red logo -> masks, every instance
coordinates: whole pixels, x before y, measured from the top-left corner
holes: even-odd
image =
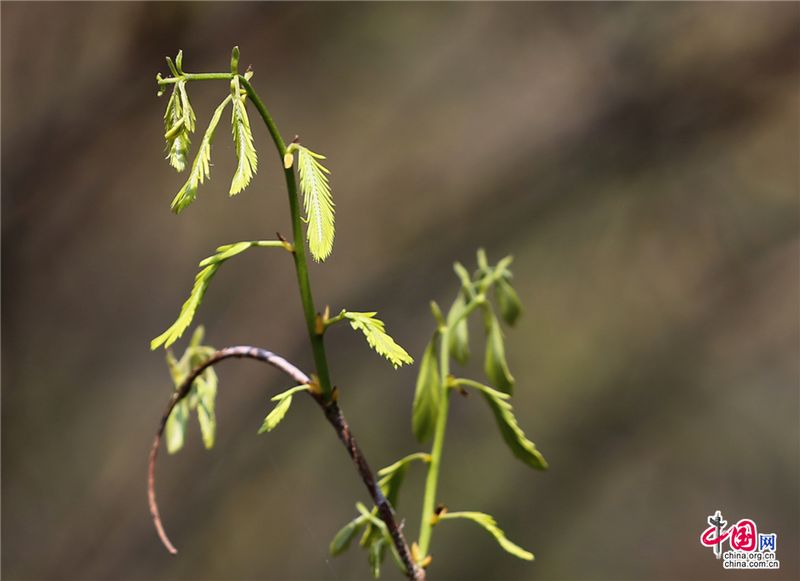
[[[758,536],[755,522],[749,519],[741,519],[736,523],[725,529],[716,524],[709,527],[705,530],[701,536],[701,543],[707,547],[713,547],[722,543],[728,539],[731,549],[747,552],[755,551],[757,547],[757,540]]]

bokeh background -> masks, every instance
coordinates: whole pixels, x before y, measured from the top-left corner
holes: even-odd
[[[446,523],[434,532],[431,579],[789,579],[799,577],[798,214],[800,7],[797,3],[433,4],[2,3],[2,574],[7,580],[242,579],[367,579],[366,556],[355,550],[331,560],[326,544],[366,496],[342,448],[311,402],[300,399],[276,432],[256,437],[269,397],[288,384],[271,369],[248,361],[222,364],[217,448],[206,453],[195,431],[182,454],[161,457],[158,490],[166,526],[182,553],[172,558],[159,546],[144,497],[149,443],[171,388],[161,352],[150,353],[147,343],[173,320],[191,285],[197,262],[220,244],[290,231],[279,165],[263,128],[254,120],[261,165],[254,185],[231,201],[226,194],[234,156],[224,120],[214,148],[212,177],[193,206],[177,218],[168,203],[183,181],[163,160],[161,119],[167,98],[156,99],[155,73],[182,47],[187,71],[225,71],[235,43],[283,132],[328,155],[338,212],[334,256],[311,272],[318,305],[380,312],[394,338],[419,357],[432,329],[428,300],[448,304],[458,287],[450,265],[456,259],[471,263],[478,245],[494,260],[513,252],[516,284],[526,306],[525,318],[508,335],[508,357],[519,384],[514,402],[519,420],[552,464],[549,473],[533,472],[510,456],[479,398],[454,399],[440,497],[450,508],[491,512],[512,539],[538,554],[533,564],[502,553],[488,536],[468,523]],[[255,344],[278,351],[308,369],[310,361],[291,265],[283,254],[266,250],[244,254],[221,269],[198,315],[212,345]],[[344,326],[328,335],[333,376],[355,432],[375,469],[417,449],[408,427],[415,369],[393,370]],[[716,508],[731,521],[752,517],[762,532],[778,532],[778,573],[726,572],[697,539]],[[411,539],[419,527],[421,473],[412,471],[398,507]],[[223,82],[190,86],[201,128],[228,87]],[[480,361],[464,372],[481,376]],[[388,561],[386,576],[400,577]]]

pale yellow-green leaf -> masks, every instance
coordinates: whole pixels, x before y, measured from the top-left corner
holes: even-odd
[[[211,147],[215,131],[220,120],[223,110],[232,99],[229,95],[216,109],[207,128],[190,171],[188,178],[171,203],[171,209],[178,214],[196,199],[197,191],[200,184],[210,177]]]
[[[190,131],[186,123],[186,117],[184,113],[182,97],[182,88],[184,81],[175,84],[167,105],[164,117],[164,136],[166,144],[165,149],[167,154],[166,158],[171,166],[181,173],[185,169],[187,160],[190,143],[189,135]]]
[[[236,195],[247,187],[257,171],[258,162],[244,97],[233,96],[232,130],[236,155],[238,160],[237,167],[232,180],[229,192],[231,196]]]
[[[175,84],[179,88],[184,125],[189,132],[195,132],[195,127],[196,117],[189,100],[186,88],[186,81],[182,81]]]
[[[184,444],[189,413],[188,402],[184,400],[178,403],[173,410],[168,419],[165,428],[165,437],[168,453],[173,454],[180,450]]]
[[[318,161],[326,158],[302,146],[296,145],[301,190],[304,197],[304,207],[307,224],[307,237],[311,254],[316,261],[324,261],[332,252],[334,236],[334,206],[328,177],[329,171]]]
[[[195,388],[197,391],[197,407],[196,409],[202,437],[205,446],[208,450],[213,447],[215,441],[216,425],[215,405],[218,383],[218,378],[213,368],[209,367],[204,371],[202,375],[195,380]]]
[[[300,391],[307,391],[310,385],[300,385],[291,388],[271,398],[271,401],[277,402],[275,406],[266,417],[261,427],[258,432],[259,434],[272,431],[283,420],[291,405],[293,395]]]
[[[191,410],[196,410],[205,448],[213,447],[216,428],[215,406],[218,378],[213,368],[208,367],[194,381],[186,397],[175,406],[165,426],[165,437],[167,448],[170,453],[175,453],[184,445]],[[167,350],[166,360],[176,390],[181,386],[194,368],[201,364],[216,351],[213,347],[202,344],[204,333],[203,327],[199,326],[193,334],[189,345],[180,359],[176,359],[171,350]]]
[[[275,244],[270,241],[248,241],[222,246],[217,253],[200,262],[201,269],[197,275],[189,297],[184,303],[177,319],[166,331],[151,341],[151,349],[155,349],[162,345],[168,347],[181,337],[192,321],[197,310],[212,279],[223,262],[236,255],[252,247],[261,247]]]
[[[343,316],[349,320],[353,329],[363,333],[369,345],[378,353],[390,361],[395,368],[401,365],[413,363],[413,358],[398,344],[386,333],[384,323],[378,319],[375,318],[376,312],[354,312],[344,311]]]
[[[292,397],[290,396],[279,400],[275,406],[266,417],[261,427],[258,432],[259,434],[272,431],[283,420],[291,405],[292,401]]]

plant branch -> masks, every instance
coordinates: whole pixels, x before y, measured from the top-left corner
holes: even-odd
[[[446,386],[449,373],[449,328],[445,327],[440,336],[440,389],[442,390],[439,409],[430,456],[431,460],[428,466],[428,472],[426,480],[421,519],[419,541],[420,559],[424,559],[428,554],[434,519],[439,470],[440,468],[449,409],[450,391]]]
[[[248,346],[236,346],[222,349],[216,352],[191,372],[174,392],[161,419],[158,430],[151,448],[148,467],[148,500],[154,525],[162,542],[170,553],[176,554],[177,550],[167,536],[161,520],[155,493],[155,465],[163,434],[168,419],[175,406],[189,394],[193,382],[208,368],[228,358],[249,358],[267,363],[280,370],[299,384],[311,384],[312,380],[303,372],[287,360],[267,350]],[[415,581],[424,581],[425,577],[424,571],[415,564],[401,529],[395,519],[393,510],[377,483],[364,455],[361,451],[344,416],[335,399],[325,400],[320,393],[310,390],[309,394],[322,409],[326,418],[332,426],[345,446],[358,472],[390,533],[394,544],[406,569],[407,576]]]
[[[319,393],[310,392],[324,411],[327,418],[346,447],[358,471],[390,532],[391,537],[405,567],[407,576],[416,581],[425,580],[424,571],[414,562],[402,533],[395,520],[391,506],[384,496],[354,439],[337,403],[331,381],[323,337],[324,327],[319,329],[317,323],[318,316],[314,304],[308,271],[297,186],[293,167],[285,168],[283,164],[287,146],[265,105],[249,82],[248,75],[237,75],[240,85],[258,111],[275,145],[284,173],[292,222],[293,254],[299,291],[319,384]],[[176,403],[189,392],[190,382],[177,393],[182,395],[173,397],[153,445],[150,462],[150,496],[151,512],[161,539],[171,552],[176,552],[163,531],[159,517],[152,484],[154,464],[161,438],[169,413]],[[201,73],[197,74],[185,74],[164,79],[158,76],[157,81],[161,87],[183,80],[190,81],[232,79],[236,73]],[[207,363],[206,367],[226,357],[251,357],[275,364],[275,362],[258,355],[259,350],[252,352],[243,346],[241,354],[229,354]],[[274,358],[278,356],[264,351],[261,355],[269,354]]]
[[[155,465],[163,434],[169,417],[175,406],[189,394],[192,384],[205,369],[229,358],[250,358],[269,363],[288,375],[299,384],[310,383],[308,376],[283,358],[267,350],[246,346],[227,347],[216,352],[191,372],[173,394],[161,419],[158,430],[151,447],[148,466],[148,502],[154,525],[163,544],[171,554],[176,554],[177,550],[166,535],[160,516],[155,493]]]
[[[176,83],[183,80],[188,81],[220,80],[230,80],[234,75],[230,73],[198,73],[194,74],[188,73],[175,77],[162,78],[159,72],[156,78],[158,85],[162,86]]]
[[[424,559],[428,554],[435,517],[435,510],[438,482],[449,410],[449,406],[451,390],[449,388],[450,360],[449,346],[450,334],[455,325],[468,316],[476,309],[486,303],[485,290],[473,296],[465,307],[450,320],[442,329],[440,339],[440,354],[439,367],[441,390],[441,402],[436,423],[427,474],[421,519],[419,540],[420,558]]]
[[[383,520],[387,525],[394,544],[406,569],[407,576],[416,581],[424,581],[425,573],[413,560],[401,529],[397,525],[392,507],[385,497],[356,442],[336,400],[331,383],[323,337],[324,329],[317,329],[317,315],[312,296],[302,232],[302,223],[294,169],[283,167],[293,228],[295,266],[300,294],[321,391],[312,395],[325,413],[326,417],[347,449]],[[241,85],[261,116],[272,138],[282,165],[286,151],[286,145],[275,123],[265,105],[247,79],[240,77]]]
[[[302,220],[299,204],[296,181],[293,167],[284,168],[284,173],[292,221],[295,267],[299,290],[316,369],[323,397],[327,402],[332,396],[332,387],[323,338],[317,331],[316,314],[307,267],[305,244],[303,243]],[[284,155],[286,154],[286,145],[275,123],[266,107],[250,83],[244,77],[240,77],[240,83],[261,116],[275,145],[282,168]]]
[[[319,394],[311,393],[324,412],[326,417],[347,449],[350,456],[380,515],[381,519],[387,526],[394,545],[404,566],[408,577],[416,581],[425,581],[425,571],[414,562],[401,528],[396,521],[393,509],[374,477],[373,473],[360,449],[340,408],[335,400],[325,402]]]

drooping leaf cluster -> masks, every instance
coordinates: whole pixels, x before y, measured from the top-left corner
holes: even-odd
[[[231,92],[215,109],[190,168],[189,177],[173,199],[171,207],[174,212],[179,213],[187,207],[196,199],[199,186],[210,178],[211,158],[211,147],[218,124],[226,107],[232,103],[231,121],[233,142],[238,161],[229,192],[232,197],[247,187],[257,170],[258,160],[246,107],[246,94],[241,88],[238,73],[233,69],[234,59],[232,58]],[[175,79],[173,91],[168,102],[164,118],[165,122],[165,136],[167,155],[170,165],[180,172],[186,168],[190,144],[190,134],[194,132],[196,127],[196,118],[190,103],[187,91],[187,81],[182,69],[182,52],[179,52],[174,64],[170,58],[168,62]],[[234,55],[238,55],[238,49],[234,48]],[[239,57],[235,57],[236,67]]]
[[[211,152],[211,146],[216,129],[225,108],[231,100],[230,96],[226,98],[216,109],[205,132],[196,156],[192,164],[188,178],[171,203],[171,208],[178,214],[196,199],[198,188],[205,180],[210,178]]]
[[[168,163],[180,173],[185,169],[189,148],[191,142],[189,135],[195,131],[196,117],[188,98],[185,81],[180,81],[175,84],[171,95],[169,99],[164,117],[164,126],[167,157]]]
[[[441,337],[444,327],[447,331],[447,343],[445,357],[451,357],[462,364],[466,364],[470,356],[468,317],[479,308],[482,312],[485,332],[484,371],[493,388],[484,385],[490,392],[483,392],[494,414],[503,437],[516,455],[529,465],[543,470],[547,464],[519,427],[507,398],[489,397],[487,393],[510,396],[515,382],[507,363],[501,320],[508,325],[515,324],[521,313],[521,303],[511,284],[512,274],[509,269],[512,257],[506,257],[493,267],[489,267],[484,251],[478,251],[478,267],[472,275],[458,262],[453,267],[462,285],[443,324],[441,323],[425,352],[419,372],[412,411],[412,430],[419,441],[424,442],[432,436],[438,417],[440,404],[449,388],[460,387],[455,379],[441,376]],[[489,299],[492,292],[501,314],[499,319]],[[482,384],[465,379],[471,388]]]
[[[218,384],[217,376],[212,367],[207,367],[194,381],[187,396],[174,407],[165,425],[165,436],[168,453],[175,453],[184,446],[191,411],[196,411],[204,445],[209,449],[214,445],[216,429],[215,403]],[[193,369],[214,353],[214,348],[202,344],[205,330],[201,326],[196,329],[186,350],[179,360],[168,349],[166,358],[170,373],[176,389],[181,386]]]

